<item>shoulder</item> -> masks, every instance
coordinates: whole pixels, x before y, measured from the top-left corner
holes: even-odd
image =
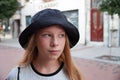
[[[18,66],[14,68],[8,73],[8,74],[6,79],[4,80],[16,80],[17,78],[18,70]]]
[[[12,69],[9,73],[6,79],[4,80],[17,80],[18,74],[19,72],[19,75],[24,76],[24,74],[24,73],[29,72],[29,67],[31,66],[28,65],[26,66],[19,66],[21,67],[18,66]],[[22,73],[23,75],[21,75]],[[19,71],[18,72],[18,70],[19,70]]]

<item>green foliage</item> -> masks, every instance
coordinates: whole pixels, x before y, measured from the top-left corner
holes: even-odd
[[[100,4],[100,9],[99,7],[100,11],[104,12],[108,12],[109,15],[113,16],[114,14],[118,14],[120,17],[120,1],[118,0],[103,0],[101,6]]]
[[[19,6],[19,2],[18,4],[17,0],[0,0],[0,19],[10,18],[15,12],[18,8]]]

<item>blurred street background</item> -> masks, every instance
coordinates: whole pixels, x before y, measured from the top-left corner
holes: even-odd
[[[18,38],[20,33],[31,23],[31,19],[33,15],[37,12],[46,8],[50,8],[57,9],[61,10],[67,17],[69,21],[73,23],[78,29],[80,34],[80,39],[78,43],[75,47],[71,49],[73,59],[83,75],[85,79],[86,80],[120,80],[120,9],[120,1],[118,0],[7,0],[0,0],[0,80],[4,80],[10,70],[18,64],[24,54],[24,49],[22,49],[18,42]]]

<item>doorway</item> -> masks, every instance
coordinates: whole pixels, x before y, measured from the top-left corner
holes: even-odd
[[[101,12],[97,9],[91,9],[91,41],[97,41],[98,42],[103,41],[103,17],[102,13],[99,13]]]

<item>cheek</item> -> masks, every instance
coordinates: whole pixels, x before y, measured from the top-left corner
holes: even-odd
[[[49,48],[48,44],[44,41],[38,41],[37,44],[37,48],[39,53],[43,53]]]
[[[43,39],[39,38],[41,39],[37,39],[36,45],[38,46],[36,47],[42,48],[47,47],[49,45],[49,41],[47,39]]]
[[[65,40],[63,39],[64,40],[60,40],[59,43],[63,49],[65,45]]]

